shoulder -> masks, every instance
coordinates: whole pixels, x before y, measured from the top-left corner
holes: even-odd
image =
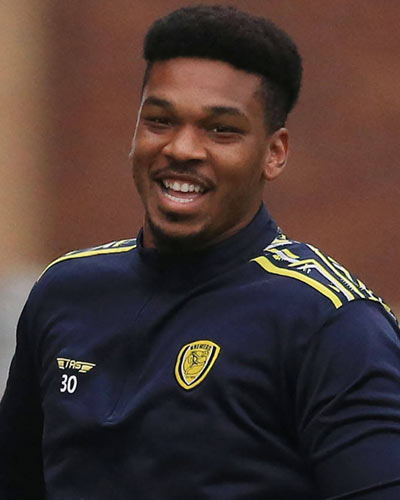
[[[290,283],[298,290],[303,290],[308,297],[307,289],[314,296],[326,299],[333,309],[339,309],[350,302],[361,300],[375,302],[380,305],[391,320],[397,323],[395,316],[388,305],[359,279],[337,261],[310,244],[289,239],[284,234],[280,233],[264,250],[261,255],[253,259],[264,271],[270,275],[278,277],[281,281]],[[296,287],[296,283],[302,285]]]
[[[27,326],[35,323],[38,334],[42,331],[42,326],[59,311],[64,311],[65,307],[76,307],[82,305],[84,301],[96,304],[99,297],[107,293],[112,298],[116,290],[125,290],[128,286],[131,275],[128,271],[132,266],[132,260],[129,256],[136,247],[136,239],[124,239],[93,247],[69,252],[53,261],[45,268],[36,281],[28,297],[22,316]]]
[[[99,266],[102,267],[115,266],[121,261],[122,256],[133,250],[137,247],[136,239],[122,239],[93,247],[72,251],[65,254],[51,262],[41,273],[37,281],[41,281],[44,277],[57,271],[59,273],[71,271],[75,269],[82,271],[83,268],[90,270],[92,268],[98,270]]]

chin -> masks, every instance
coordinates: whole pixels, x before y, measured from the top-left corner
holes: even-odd
[[[180,254],[193,253],[198,251],[209,245],[210,237],[205,229],[193,228],[182,228],[182,224],[174,230],[173,228],[170,229],[166,226],[170,227],[174,225],[169,222],[164,225],[156,223],[148,217],[147,223],[152,235],[155,247],[164,252]]]

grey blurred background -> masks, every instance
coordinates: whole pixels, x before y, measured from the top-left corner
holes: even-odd
[[[135,235],[141,224],[142,212],[131,178],[128,154],[135,121],[144,64],[141,59],[142,38],[148,25],[157,17],[185,4],[202,3],[197,1],[157,0],[70,0],[66,2],[17,0],[0,3],[0,176],[0,207],[0,395],[3,390],[14,343],[16,321],[31,286],[44,265],[66,251]],[[304,85],[299,103],[288,123],[291,134],[291,155],[286,174],[266,190],[265,199],[276,220],[292,238],[310,241],[348,267],[388,302],[396,312],[400,313],[399,258],[400,173],[397,165],[399,156],[400,78],[400,3],[396,0],[232,0],[225,2],[271,18],[293,36],[304,58]]]

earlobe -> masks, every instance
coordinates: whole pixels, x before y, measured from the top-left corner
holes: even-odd
[[[263,172],[263,178],[268,181],[275,180],[283,171],[286,165],[288,154],[288,132],[286,128],[281,128],[273,134],[269,139]]]
[[[132,139],[131,146],[128,157],[131,161],[133,159],[135,150],[135,145],[136,133],[136,129],[134,135]]]
[[[265,180],[270,181],[275,180],[283,171],[286,165],[286,158],[285,160],[281,162],[277,162],[276,160],[271,161],[271,160],[266,163],[263,173],[263,176]]]

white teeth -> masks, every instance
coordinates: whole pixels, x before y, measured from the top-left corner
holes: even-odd
[[[165,193],[166,196],[172,200],[176,202],[183,203],[188,203],[193,201],[193,199],[191,198],[179,198],[172,195],[168,193]]]
[[[162,182],[165,187],[174,191],[187,193],[188,192],[197,192],[195,193],[203,192],[203,190],[200,185],[196,185],[187,183],[181,183],[177,181],[171,182],[173,181],[163,180]]]

